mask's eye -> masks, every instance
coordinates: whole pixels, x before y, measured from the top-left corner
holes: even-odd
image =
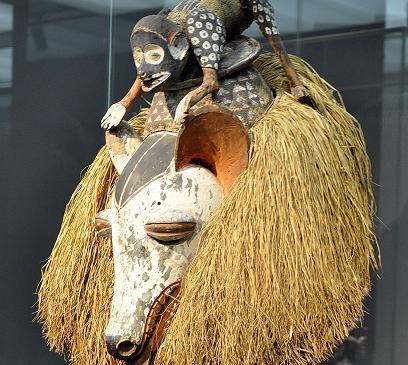
[[[176,241],[190,237],[195,232],[196,224],[195,222],[174,222],[172,223],[151,223],[145,225],[145,230],[148,235],[153,238],[166,244],[171,244]]]
[[[135,60],[135,65],[139,68],[143,60],[143,53],[141,49],[137,48],[133,51],[134,62]]]
[[[144,52],[145,60],[147,63],[156,65],[161,63],[163,61],[165,53],[164,49],[158,45],[153,44],[149,44],[144,47]]]

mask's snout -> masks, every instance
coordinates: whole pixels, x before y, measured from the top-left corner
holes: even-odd
[[[138,354],[140,350],[140,346],[131,338],[120,338],[116,336],[105,335],[105,339],[109,354],[114,357],[121,360],[130,360],[134,358],[136,354]]]

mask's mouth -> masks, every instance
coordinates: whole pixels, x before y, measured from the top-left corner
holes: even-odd
[[[107,340],[108,352],[115,358],[126,361],[126,365],[141,365],[146,363],[157,351],[165,335],[166,330],[177,308],[178,302],[177,298],[180,291],[180,282],[175,282],[164,289],[156,299],[151,307],[145,322],[143,336],[141,340],[137,342],[131,338],[123,338],[116,343],[115,337],[111,337],[115,341]]]
[[[159,85],[163,83],[170,77],[171,73],[169,72],[161,72],[152,75],[146,76],[141,79],[142,83],[142,89],[144,92],[148,92],[152,90]]]

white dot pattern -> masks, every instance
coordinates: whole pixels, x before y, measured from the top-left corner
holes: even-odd
[[[218,69],[226,41],[226,30],[222,21],[213,13],[201,7],[197,7],[193,12],[191,12],[187,20],[187,34],[193,47],[194,53],[202,67],[208,67]]]
[[[207,41],[206,40],[203,44],[202,43],[203,47],[205,50],[209,50],[211,48],[211,44]]]
[[[279,32],[276,21],[274,17],[274,11],[273,7],[269,4],[268,0],[248,0],[252,2],[250,9],[252,9],[252,13],[253,17],[257,23],[265,37],[268,37],[274,35],[278,35]]]
[[[207,39],[209,35],[207,31],[203,30],[204,31],[200,31],[200,37],[203,39]]]
[[[201,56],[200,60],[201,60],[202,63],[208,63],[209,59],[207,56]]]

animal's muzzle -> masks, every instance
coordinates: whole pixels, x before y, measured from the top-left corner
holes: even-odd
[[[130,360],[134,358],[136,354],[140,352],[140,346],[135,343],[131,338],[120,338],[113,336],[105,336],[105,342],[106,340],[107,347],[109,354],[118,359],[125,360]]]
[[[143,338],[140,344],[136,343],[132,337],[122,337],[106,334],[105,339],[109,354],[118,359],[128,361],[135,365],[144,364],[147,359],[157,350],[163,338],[166,329],[176,309],[177,303],[177,299],[180,289],[180,282],[175,282],[162,291],[153,304],[147,317]]]

